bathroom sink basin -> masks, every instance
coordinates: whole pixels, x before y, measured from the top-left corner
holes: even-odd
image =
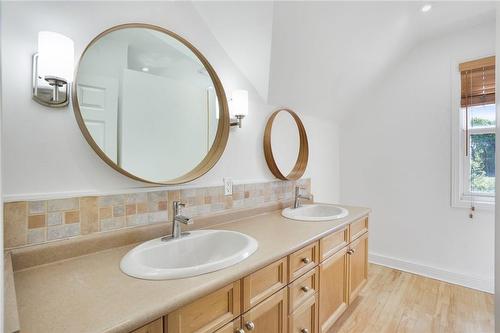
[[[241,262],[257,250],[258,242],[253,238],[239,232],[219,230],[199,230],[184,234],[180,238],[163,241],[159,238],[148,241],[137,246],[128,252],[122,259],[120,265],[121,270],[128,275],[142,279],[157,280],[185,278],[219,270]]]
[[[349,214],[348,210],[344,208],[338,206],[325,204],[311,204],[307,205],[303,205],[297,208],[287,208],[282,211],[282,215],[287,218],[295,220],[308,221],[326,221],[330,220],[339,219],[345,217]]]

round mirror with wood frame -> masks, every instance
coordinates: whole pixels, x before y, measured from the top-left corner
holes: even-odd
[[[286,108],[280,108],[272,113],[268,120],[265,128],[263,144],[265,157],[268,167],[275,177],[282,180],[296,180],[301,178],[305,171],[307,166],[309,152],[307,134],[304,126],[298,115],[290,109]],[[278,165],[276,156],[273,154],[280,153],[273,151],[272,143],[272,133],[273,125],[278,115],[283,112],[288,113],[293,119],[297,125],[299,142],[298,153],[295,163],[291,171],[289,172],[282,170]]]
[[[110,166],[122,174],[136,180],[159,185],[184,183],[194,180],[209,171],[222,156],[228,140],[230,121],[227,99],[221,82],[215,71],[203,54],[184,38],[171,31],[158,26],[140,23],[131,23],[115,26],[102,32],[92,40],[82,53],[75,72],[75,79],[72,86],[72,100],[75,117],[83,135],[93,150]]]

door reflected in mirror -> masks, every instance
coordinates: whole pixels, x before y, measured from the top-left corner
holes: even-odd
[[[220,147],[214,147],[214,142],[219,141],[224,147],[228,137],[215,138],[225,135],[222,127],[227,121],[225,115],[221,115],[218,95],[225,94],[212,68],[207,69],[208,62],[203,62],[198,51],[177,35],[153,26],[136,26],[128,25],[101,34],[87,47],[80,61],[75,81],[76,103],[75,112],[79,111],[82,130],[93,147],[112,166],[135,178],[156,183],[183,182],[185,175],[203,166],[211,151],[220,150]],[[222,111],[227,113],[227,107],[223,104]]]

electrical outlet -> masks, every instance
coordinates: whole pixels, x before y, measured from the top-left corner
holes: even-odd
[[[224,186],[224,195],[232,195],[233,191],[233,180],[230,178],[223,178]]]

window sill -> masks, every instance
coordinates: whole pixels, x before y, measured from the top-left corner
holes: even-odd
[[[474,206],[476,210],[490,211],[494,211],[495,209],[495,198],[488,198],[480,197],[476,197],[473,202],[474,202]],[[470,209],[471,207],[472,200],[469,198],[454,198],[454,200],[452,200],[452,208],[457,208]]]

